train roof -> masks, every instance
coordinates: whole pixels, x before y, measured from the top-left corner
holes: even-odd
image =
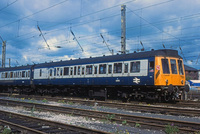
[[[32,65],[28,65],[24,66],[12,67],[0,68],[0,72],[3,71],[17,70],[26,70],[31,69]]]
[[[34,68],[39,68],[61,66],[73,65],[84,64],[91,64],[100,63],[109,62],[122,61],[138,59],[147,58],[158,56],[182,58],[182,57],[178,55],[178,51],[177,50],[167,49],[164,49],[160,50],[156,50],[141,52],[135,53],[137,52],[126,54],[120,54],[107,56],[97,57],[91,58],[93,57],[88,58],[80,59],[71,60],[55,62],[45,63],[36,64],[35,63]],[[29,65],[27,66],[14,67],[1,69],[0,70],[1,71],[17,70],[30,69],[31,67],[31,65]]]
[[[88,58],[80,59],[71,60],[55,62],[48,63],[44,63],[35,65],[35,68],[49,67],[60,66],[74,65],[83,64],[91,64],[100,63],[109,62],[122,61],[138,59],[153,57],[157,56],[172,57],[182,58],[182,57],[178,55],[178,51],[176,50],[167,49],[164,49],[160,50],[156,50],[141,52],[136,53],[122,54],[113,55],[107,56],[97,57],[91,58],[93,57]]]

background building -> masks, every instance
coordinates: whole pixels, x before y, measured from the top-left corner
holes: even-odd
[[[199,78],[199,71],[197,69],[190,67],[186,65],[184,65],[185,68],[186,80],[198,80]]]

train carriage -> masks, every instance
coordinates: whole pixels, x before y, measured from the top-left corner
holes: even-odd
[[[28,66],[25,70],[27,73],[27,80],[29,80],[29,85],[31,90],[35,92],[56,94],[57,93],[64,93],[77,95],[81,96],[100,97],[110,97],[114,98],[118,97],[127,98],[154,98],[158,99],[171,100],[175,98],[180,91],[188,91],[188,88],[185,87],[185,76],[184,72],[183,61],[176,50],[163,49],[165,50],[155,50],[144,52],[116,55],[81,59],[38,64],[32,66]],[[0,77],[0,85],[7,85],[10,87],[18,86],[17,85],[16,79],[19,83],[22,82],[22,77],[18,78],[14,78]],[[6,72],[12,72],[16,73],[19,69],[11,67],[13,68],[0,69],[0,73],[2,77]]]

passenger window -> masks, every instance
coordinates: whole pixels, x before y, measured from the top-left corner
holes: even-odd
[[[169,68],[169,66],[168,59],[162,59],[162,62],[163,74],[169,74],[170,73]]]
[[[60,76],[64,75],[63,74],[63,68],[60,68]]]
[[[5,76],[5,78],[7,78],[7,74],[8,75],[6,71]]]
[[[74,75],[76,75],[76,71],[78,70],[76,70],[77,68],[78,67],[74,67]]]
[[[81,73],[81,68],[82,67],[78,66],[78,75],[82,74]]]
[[[64,75],[69,75],[69,67],[64,67]]]
[[[60,70],[60,68],[57,68],[57,76],[59,76]]]
[[[86,68],[86,75],[88,75],[92,74],[92,65],[87,65]]]
[[[51,77],[52,75],[52,69],[50,69],[49,74]]]
[[[2,73],[2,78],[5,78],[5,73]]]
[[[70,75],[73,75],[73,67],[70,67]]]
[[[106,74],[106,64],[102,64],[100,65],[99,66],[99,74]]]
[[[10,78],[13,78],[13,72],[10,72]]]
[[[112,65],[108,65],[108,74],[112,74]]]
[[[176,60],[172,59],[170,60],[171,66],[172,75],[173,74],[177,74],[177,71]]]
[[[22,71],[22,78],[26,77],[25,76],[25,71]],[[40,78],[42,74],[42,69],[40,69]]]
[[[82,67],[82,75],[86,74],[85,73],[85,67]]]
[[[140,61],[136,61],[138,62],[133,62],[129,63],[131,64],[130,72],[132,73],[135,73],[140,72]]]
[[[98,70],[98,66],[94,66],[94,74],[97,74]]]
[[[54,68],[54,76],[56,76],[56,68]]]
[[[150,61],[149,64],[149,72],[154,72],[154,61]]]
[[[182,60],[178,60],[178,64],[179,72],[180,75],[184,75],[183,71],[183,67]]]
[[[28,77],[30,77],[30,71],[28,71]]]
[[[122,63],[114,63],[114,73],[122,73]]]
[[[124,63],[124,73],[128,73],[128,66],[129,64],[128,63]]]

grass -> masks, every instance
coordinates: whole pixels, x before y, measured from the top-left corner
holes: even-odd
[[[168,124],[165,128],[165,130],[166,134],[176,134],[180,131],[179,130],[177,126],[174,126],[173,122],[172,124]]]

